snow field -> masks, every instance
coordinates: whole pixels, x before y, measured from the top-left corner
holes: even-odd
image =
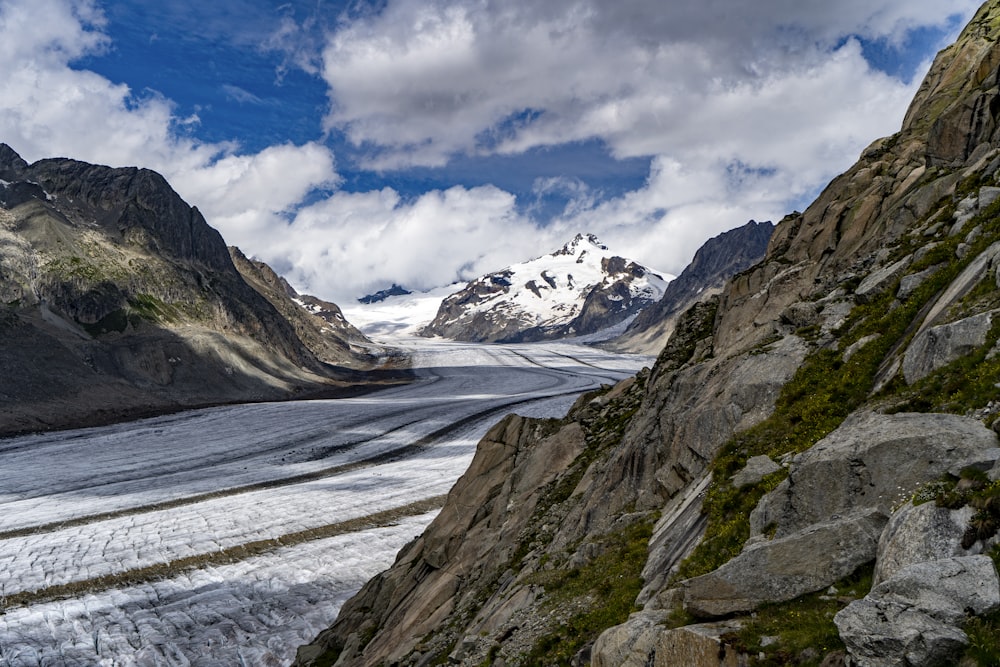
[[[332,621],[343,602],[373,575],[390,565],[400,547],[425,529],[437,512],[401,519],[396,525],[310,542],[237,563],[190,572],[160,581],[12,610],[0,616],[0,665],[7,667],[32,667],[44,663],[69,667],[112,666],[197,665],[207,667],[286,665],[299,645],[309,642]]]
[[[420,532],[432,515],[398,518],[393,526],[368,528],[351,523],[351,533],[279,547],[224,565],[210,564],[249,545],[334,526],[444,495],[467,467],[482,434],[506,412],[549,417],[562,415],[580,392],[630,375],[650,360],[567,345],[481,346],[433,341],[411,342],[419,378],[411,384],[352,399],[236,406],[185,413],[128,424],[0,441],[0,605],[8,595],[35,601],[0,612],[0,667],[30,665],[274,665],[290,662],[296,648],[332,622],[340,606],[365,580],[392,562],[398,549]],[[45,590],[73,583],[76,598],[55,601]]]

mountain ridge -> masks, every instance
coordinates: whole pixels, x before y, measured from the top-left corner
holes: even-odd
[[[993,322],[1000,309],[1000,125],[1000,1],[985,3],[953,46],[939,53],[898,134],[876,141],[803,212],[786,216],[773,231],[764,260],[729,279],[721,293],[685,310],[652,369],[611,388],[582,397],[561,421],[507,417],[480,441],[475,459],[431,526],[343,607],[335,623],[299,653],[298,664],[513,665],[545,664],[644,667],[780,664],[927,667],[944,664],[992,664],[998,654],[1000,518],[993,505],[999,476],[1000,331]]]
[[[747,224],[720,234],[706,241],[696,252],[689,265],[673,280],[668,284],[661,299],[639,312],[622,335],[603,344],[607,349],[648,354],[656,354],[663,348],[681,313],[695,302],[720,293],[728,279],[763,259],[774,227],[770,222],[758,222],[751,220]]]
[[[0,324],[3,330],[0,382],[0,432],[8,433],[84,425],[196,406],[346,391],[379,362],[356,332],[344,326],[336,332],[329,323],[308,325],[305,310],[299,318],[289,296],[282,305],[277,293],[266,296],[250,285],[238,270],[222,238],[195,208],[187,205],[158,173],[139,168],[110,168],[57,157],[29,165],[8,146],[0,144]]]
[[[471,281],[462,289],[444,299],[435,318],[419,332],[423,336],[439,336],[470,342],[528,342],[591,334],[624,321],[661,296],[666,282],[660,274],[633,261],[615,255],[593,234],[577,234],[573,239],[554,252],[494,272]]]

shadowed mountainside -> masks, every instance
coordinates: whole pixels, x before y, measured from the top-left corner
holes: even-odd
[[[0,414],[0,433],[78,426],[200,405],[342,392],[376,377],[366,375],[378,362],[378,350],[344,321],[323,321],[267,285],[274,272],[233,252],[245,275],[241,275],[220,235],[155,172],[137,168],[115,169],[64,159],[48,159],[29,165],[6,145],[0,145]]]
[[[601,345],[609,350],[656,355],[667,342],[681,314],[697,301],[706,299],[721,292],[727,280],[763,259],[774,227],[770,222],[751,221],[745,225],[723,233],[705,242],[696,252],[690,264],[673,280],[668,284],[662,298],[657,302],[641,310],[622,335]]]

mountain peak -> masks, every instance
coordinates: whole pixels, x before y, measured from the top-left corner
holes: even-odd
[[[19,154],[8,145],[4,143],[0,143],[0,178],[7,180],[15,180],[20,173],[29,166],[27,162],[21,158]]]
[[[465,341],[520,342],[552,339],[591,334],[619,324],[662,296],[667,280],[658,273],[631,260],[616,256],[594,234],[577,234],[574,239],[553,253],[510,266],[472,281],[463,289],[443,300],[436,318],[421,331],[422,335],[439,335]]]
[[[358,298],[357,302],[368,305],[384,301],[388,298],[395,296],[403,296],[412,294],[412,292],[397,284],[393,283],[389,288],[380,290],[374,293]]]
[[[602,243],[596,235],[591,233],[584,234],[579,232],[574,238],[552,254],[552,256],[571,255],[578,255],[581,251],[585,251],[592,247],[603,251],[609,250],[608,246]]]

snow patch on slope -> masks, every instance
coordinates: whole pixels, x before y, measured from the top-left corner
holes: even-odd
[[[636,309],[659,300],[673,276],[653,270],[616,255],[593,234],[578,234],[574,239],[553,253],[513,265],[470,282],[465,288],[446,299],[436,317],[424,333],[465,339],[463,328],[474,327],[481,329],[493,326],[493,334],[485,334],[481,340],[501,340],[509,334],[533,328],[554,331],[562,326],[561,336],[587,332],[576,331],[571,323],[582,314],[588,297],[600,292],[608,304],[623,304],[606,310],[622,314],[617,320],[608,322],[608,327],[633,314]]]
[[[418,330],[429,323],[437,312],[443,299],[462,288],[462,284],[457,283],[428,291],[388,297],[381,301],[369,304],[354,303],[341,307],[345,317],[364,333],[370,337],[384,339],[413,337]]]

